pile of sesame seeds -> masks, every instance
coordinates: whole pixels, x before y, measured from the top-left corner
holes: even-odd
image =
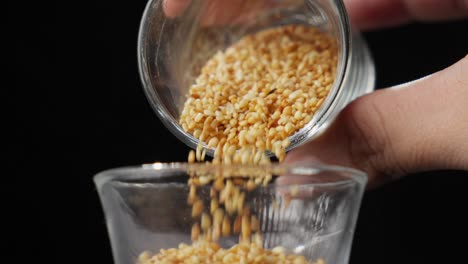
[[[161,250],[160,254],[153,256],[147,251],[139,256],[139,263],[149,264],[150,263],[173,264],[177,263],[198,264],[218,263],[220,264],[227,263],[238,264],[236,263],[244,264],[248,263],[265,264],[325,264],[324,259],[319,259],[315,262],[309,262],[304,256],[290,255],[286,254],[283,248],[279,247],[267,250],[256,244],[246,244],[244,243],[238,244],[228,249],[221,248],[217,243],[202,241],[198,241],[190,245],[180,244],[178,248],[173,248],[165,250]]]
[[[307,124],[321,105],[332,87],[336,71],[338,54],[336,41],[330,36],[315,28],[302,25],[288,25],[262,31],[242,38],[224,51],[219,51],[207,62],[191,87],[179,120],[180,124],[184,130],[190,133],[196,138],[207,143],[208,147],[214,148],[221,143],[229,150],[241,148],[245,146],[254,146],[260,150],[271,150],[282,161],[284,150],[289,144],[288,138]]]

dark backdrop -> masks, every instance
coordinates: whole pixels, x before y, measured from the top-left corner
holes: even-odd
[[[2,186],[6,197],[1,217],[12,222],[4,227],[8,244],[13,246],[12,254],[21,263],[43,259],[48,263],[112,263],[111,253],[100,205],[92,180],[93,174],[108,168],[158,161],[183,161],[189,149],[168,132],[152,111],[143,93],[137,69],[136,44],[138,27],[145,1],[98,0],[61,3],[37,1],[31,3],[20,1],[8,7],[8,28],[12,28],[12,35],[4,39],[4,43],[13,43],[13,49],[5,51],[15,58],[8,66],[7,77],[13,81],[4,86],[8,117],[13,116],[13,122],[2,126],[7,133],[5,147],[7,173],[3,175],[7,181]],[[466,237],[468,228],[466,187],[468,176],[466,172],[444,171],[418,174],[366,193],[359,218],[350,263],[439,263],[463,263],[466,259]],[[412,80],[442,69],[462,58],[468,51],[468,21],[459,21],[439,24],[417,24],[365,34],[375,59],[377,70],[377,87],[385,87]]]

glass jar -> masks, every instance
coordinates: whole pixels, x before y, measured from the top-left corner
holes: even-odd
[[[162,0],[149,0],[142,19],[138,39],[138,50],[139,68],[144,89],[150,103],[160,119],[172,133],[191,148],[196,148],[198,141],[194,136],[182,129],[178,122],[188,90],[204,63],[219,50],[223,50],[246,34],[277,26],[291,24],[302,24],[318,28],[334,37],[338,44],[338,64],[334,83],[328,95],[311,120],[305,126],[290,137],[291,143],[287,151],[303,144],[312,139],[325,129],[343,108],[354,99],[374,89],[375,71],[373,62],[367,46],[357,33],[352,34],[344,4],[341,0],[248,0],[240,1],[206,0],[192,1],[178,16],[166,17]],[[214,150],[204,145],[208,155],[212,155]]]

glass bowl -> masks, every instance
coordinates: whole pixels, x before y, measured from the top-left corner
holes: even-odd
[[[331,264],[344,264],[348,263],[354,230],[363,193],[367,178],[363,172],[343,167],[299,163],[293,164],[251,165],[225,165],[174,163],[156,163],[135,167],[111,169],[100,173],[94,178],[104,211],[115,263],[120,264],[136,264],[139,254],[145,251],[156,253],[161,249],[174,248],[181,243],[191,243],[191,227],[195,220],[191,216],[191,206],[186,203],[189,190],[187,183],[189,173],[225,172],[229,171],[231,175],[241,176],[267,173],[273,175],[274,181],[264,187],[260,187],[246,194],[246,202],[250,207],[252,213],[258,217],[263,238],[263,247],[270,249],[279,246],[284,247],[287,253],[302,255],[312,262],[320,258]],[[198,187],[198,194],[209,209],[210,186]],[[219,244],[227,249],[238,242],[238,235],[220,238]],[[288,195],[293,187],[297,192],[293,195]]]

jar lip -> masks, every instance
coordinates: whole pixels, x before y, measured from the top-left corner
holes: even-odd
[[[94,181],[99,190],[105,183],[114,182],[127,182],[133,180],[147,180],[173,176],[169,175],[161,175],[164,173],[187,173],[191,171],[197,171],[203,173],[213,173],[230,171],[234,171],[239,174],[257,173],[261,172],[269,173],[275,175],[290,175],[285,177],[304,176],[308,176],[312,177],[317,176],[322,173],[335,173],[343,177],[338,179],[311,183],[299,184],[299,186],[316,187],[330,187],[353,183],[363,186],[367,183],[367,175],[365,172],[352,168],[327,164],[306,162],[288,163],[273,163],[266,165],[232,164],[191,163],[181,162],[163,163],[157,162],[150,164],[145,164],[138,166],[119,167],[107,170],[97,173],[94,177]]]

